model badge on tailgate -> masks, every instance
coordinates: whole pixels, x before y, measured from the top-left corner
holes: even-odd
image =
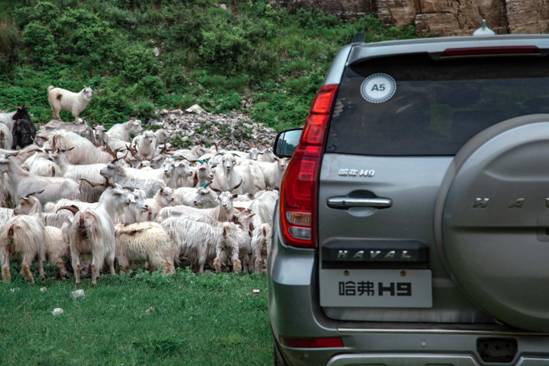
[[[369,169],[356,169],[346,168],[342,168],[338,170],[338,176],[349,177],[365,177],[370,178],[375,176],[375,170]]]

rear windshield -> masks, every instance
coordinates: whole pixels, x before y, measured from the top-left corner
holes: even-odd
[[[523,115],[539,113],[549,113],[549,65],[546,57],[534,56],[451,59],[436,60],[425,54],[372,59],[345,69],[333,114],[326,152],[367,155],[453,155],[472,137],[485,128],[507,119]]]

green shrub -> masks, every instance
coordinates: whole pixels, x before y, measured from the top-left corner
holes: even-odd
[[[196,102],[210,112],[223,112],[242,109],[242,99],[251,99],[253,104],[249,111],[253,118],[277,129],[302,125],[312,100],[334,55],[342,45],[348,43],[356,32],[366,30],[367,41],[414,37],[415,31],[412,26],[402,28],[388,27],[371,14],[352,21],[341,19],[318,10],[298,7],[291,11],[270,4],[268,0],[246,1],[239,2],[239,13],[235,15],[221,8],[218,0],[91,0],[83,2],[78,0],[55,0],[45,1],[27,0],[23,2],[9,2],[9,9],[0,7],[0,109],[10,109],[19,104],[27,104],[38,121],[46,122],[51,114],[46,96],[47,85],[54,85],[77,91],[88,84],[96,90],[95,98],[83,115],[90,123],[101,123],[107,126],[124,121],[133,116],[145,119],[154,118],[157,110],[163,108],[187,108]],[[7,16],[15,21],[16,25],[3,21]],[[152,52],[156,46],[161,53],[157,56]],[[186,141],[175,141],[183,145]]]
[[[57,50],[54,38],[49,28],[36,21],[31,21],[23,30],[22,38],[25,49],[26,58],[28,62],[38,68],[53,66],[57,59]]]
[[[0,21],[0,73],[10,74],[14,69],[16,65],[18,58],[18,54],[20,42],[19,33],[16,27],[11,23]]]

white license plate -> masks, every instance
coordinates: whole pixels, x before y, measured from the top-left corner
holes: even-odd
[[[322,307],[361,307],[384,308],[432,308],[432,275],[430,270],[401,270],[353,269],[349,270],[337,269],[322,269],[319,274],[320,286],[320,303]]]

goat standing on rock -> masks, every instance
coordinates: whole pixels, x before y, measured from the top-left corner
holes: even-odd
[[[60,120],[60,111],[63,110],[70,112],[76,121],[82,112],[83,112],[91,101],[93,96],[93,91],[90,87],[86,87],[78,93],[75,93],[65,89],[48,86],[48,100],[52,110],[53,119]]]

